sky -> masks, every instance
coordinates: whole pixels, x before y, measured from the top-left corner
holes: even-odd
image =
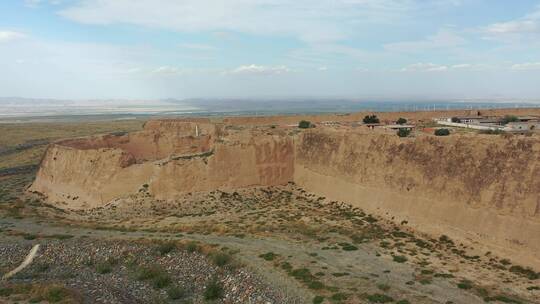
[[[374,100],[381,99],[505,100],[509,101],[540,100],[540,0],[222,0],[1,0],[0,5],[0,95],[36,98],[86,99],[239,98],[342,97]]]

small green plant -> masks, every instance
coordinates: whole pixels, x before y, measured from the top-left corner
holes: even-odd
[[[434,133],[437,136],[449,136],[450,134],[450,133],[449,129],[443,128],[439,129],[436,129]]]
[[[380,123],[380,122],[379,118],[375,115],[366,115],[363,120],[363,123],[368,124],[376,124]]]
[[[269,252],[259,255],[259,257],[267,261],[271,261],[274,260],[277,255],[275,253],[271,252]]]
[[[208,283],[204,292],[204,296],[205,300],[215,300],[221,298],[223,293],[223,288],[220,282],[215,278]]]
[[[176,243],[174,242],[164,242],[159,244],[157,249],[160,254],[163,255],[164,255],[171,252],[172,251],[176,248]]]
[[[402,125],[407,123],[407,119],[400,117],[396,122],[396,124],[398,124]]]
[[[324,299],[324,297],[322,296],[317,295],[319,296],[315,296],[313,299],[312,303],[315,304],[319,304],[323,303]]]
[[[397,262],[398,263],[403,263],[407,261],[408,259],[404,256],[393,256],[393,261]]]
[[[540,278],[540,273],[535,272],[535,271],[530,268],[525,268],[521,266],[517,265],[516,265],[509,267],[509,271],[516,274],[523,276],[529,279],[530,280],[535,280]]]
[[[170,277],[167,273],[163,272],[161,273],[152,279],[152,286],[156,289],[161,289],[166,287],[170,285],[171,281],[172,281]]]
[[[402,137],[407,137],[411,134],[411,130],[407,128],[400,128],[399,130],[398,128],[397,134],[398,136],[404,138]]]
[[[392,302],[395,300],[391,297],[383,294],[373,294],[371,295],[367,295],[367,300],[372,303],[387,303]]]
[[[461,280],[457,285],[458,288],[466,290],[470,289],[474,286],[472,286],[472,282],[468,280]]]
[[[177,286],[172,286],[167,289],[167,294],[170,300],[177,300],[185,296],[185,292],[186,293],[184,288]]]
[[[389,290],[390,288],[391,287],[387,284],[383,283],[379,283],[378,285],[377,283],[377,288],[381,290],[381,291],[385,291],[385,292]]]
[[[187,251],[192,253],[193,252],[198,251],[200,250],[198,244],[196,242],[192,241],[188,243],[185,248],[186,248]]]
[[[335,293],[331,296],[331,300],[336,301],[342,301],[347,300],[348,297],[347,294],[340,292],[336,293]]]
[[[505,115],[501,121],[503,125],[504,123],[505,125],[511,122],[518,122],[519,120],[520,119],[516,116],[512,115]]]
[[[224,266],[230,262],[232,258],[228,253],[222,252],[218,252],[212,255],[212,260],[214,264],[220,267]]]
[[[46,289],[44,296],[44,299],[51,303],[56,303],[62,301],[68,294],[66,290],[62,287],[57,286],[53,286]]]
[[[302,120],[301,120],[298,125],[298,127],[303,129],[312,128],[313,126],[311,122],[310,121]]]
[[[112,264],[108,261],[103,261],[105,262],[100,262],[96,264],[96,272],[100,274],[106,274],[112,272]]]

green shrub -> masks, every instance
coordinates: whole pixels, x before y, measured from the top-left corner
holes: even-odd
[[[157,251],[162,255],[169,253],[175,249],[176,249],[176,243],[174,242],[164,242],[160,244],[159,243]]]
[[[172,286],[167,289],[167,294],[170,300],[175,300],[179,299],[185,296],[185,289],[181,287],[177,286]]]
[[[411,131],[410,129],[404,128],[400,128],[399,130],[398,128],[397,135],[400,137],[408,137],[410,135]]]
[[[335,301],[343,301],[347,299],[348,298],[347,294],[339,292],[338,293],[334,293],[331,297],[332,300]]]
[[[221,284],[218,280],[214,278],[209,283],[206,288],[204,292],[204,298],[207,300],[215,300],[221,298],[223,294],[223,288]]]
[[[450,133],[449,129],[443,128],[441,129],[436,129],[434,133],[437,136],[446,136],[450,135]]]
[[[44,299],[51,303],[54,303],[62,301],[68,294],[66,290],[62,287],[54,286],[53,287],[49,287],[46,291],[44,297]]]
[[[231,261],[232,257],[227,253],[223,252],[219,252],[212,255],[212,260],[214,264],[220,267],[221,267],[227,264]]]
[[[313,299],[312,303],[315,304],[319,304],[323,303],[324,299],[324,297],[322,296],[315,296]]]
[[[6,297],[10,296],[13,292],[13,289],[9,287],[3,287],[5,288],[0,288],[0,296],[2,297]]]
[[[519,121],[518,117],[517,117],[513,115],[505,115],[502,120],[501,122],[504,124],[507,124],[511,122],[517,122]]]
[[[393,256],[393,261],[400,263],[403,263],[407,261],[408,259],[404,256]]]
[[[161,273],[152,279],[152,286],[156,289],[161,289],[166,287],[170,285],[171,281],[172,281],[170,277],[167,273],[163,272]]]
[[[369,302],[376,303],[387,303],[392,302],[395,300],[391,297],[383,294],[372,294],[374,295],[369,295],[366,297]]]
[[[363,120],[364,123],[367,124],[376,124],[380,123],[380,122],[379,118],[375,115],[366,115]]]
[[[396,122],[396,124],[401,124],[399,125],[405,124],[407,123],[407,119],[403,118],[400,117]]]
[[[299,122],[298,127],[303,129],[312,128],[313,126],[310,121],[303,120]]]
[[[461,280],[457,285],[458,288],[466,290],[470,289],[474,286],[472,286],[472,282],[468,280]]]
[[[156,266],[147,266],[149,267],[144,267],[138,270],[136,277],[137,280],[145,281],[146,280],[151,280],[161,275],[164,271],[160,268]]]
[[[513,273],[518,274],[522,276],[526,277],[530,280],[535,280],[540,278],[540,273],[537,273],[533,270],[529,268],[525,268],[521,266],[516,265],[509,267],[509,271]]]
[[[272,252],[269,252],[259,255],[260,258],[262,258],[267,261],[271,261],[274,260],[277,255],[274,253]]]
[[[324,284],[322,282],[314,280],[315,281],[312,281],[308,284],[308,288],[316,290],[319,290],[324,288]]]
[[[105,261],[96,264],[96,272],[100,274],[106,274],[112,272],[112,266],[110,262],[109,261]]]
[[[193,241],[189,242],[186,246],[186,250],[189,252],[192,252],[199,251],[199,247],[197,243]]]
[[[478,133],[482,134],[493,135],[498,135],[505,134],[506,132],[502,130],[498,129],[494,130],[490,129],[488,130],[482,130]]]

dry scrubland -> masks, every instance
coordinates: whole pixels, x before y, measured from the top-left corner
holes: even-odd
[[[34,243],[44,245],[33,264],[8,281],[0,283],[0,301],[132,303],[186,302],[267,303],[540,303],[540,274],[521,261],[532,258],[526,254],[516,261],[513,250],[506,252],[497,240],[480,234],[472,236],[448,229],[457,223],[450,220],[436,227],[413,214],[438,217],[449,210],[438,209],[453,198],[467,203],[451,207],[489,212],[488,224],[499,225],[508,219],[510,233],[519,234],[520,228],[510,228],[516,221],[529,222],[520,227],[536,238],[534,208],[511,205],[516,202],[534,202],[535,189],[522,188],[534,180],[538,138],[465,135],[447,139],[452,145],[439,145],[426,136],[403,140],[403,146],[378,135],[362,141],[334,130],[300,132],[292,129],[260,128],[257,134],[275,133],[303,137],[302,145],[295,147],[296,158],[293,173],[270,169],[264,164],[289,162],[286,157],[253,159],[265,173],[271,172],[272,179],[262,179],[269,185],[218,190],[202,189],[187,192],[169,191],[171,197],[155,195],[171,186],[139,183],[133,192],[94,208],[70,209],[24,192],[36,174],[34,165],[41,159],[46,145],[26,147],[27,142],[139,129],[143,123],[131,121],[104,125],[86,124],[84,130],[77,125],[0,125],[4,134],[13,134],[2,138],[0,158],[3,173],[0,177],[0,209],[5,218],[0,219],[0,274],[17,266]],[[214,150],[212,155],[168,160],[174,163],[198,162],[195,169],[207,167],[221,152]],[[396,171],[382,169],[389,159],[368,153],[375,145],[380,155],[394,150],[391,159]],[[412,201],[432,198],[441,204],[422,212]],[[476,182],[483,169],[502,173]],[[369,157],[373,167],[364,167],[353,160]],[[389,190],[390,201],[376,194],[377,187]],[[256,123],[250,118],[234,118],[236,124]],[[514,244],[528,253],[536,244]],[[28,162],[25,155],[35,149],[43,149]],[[352,191],[344,186],[345,182],[363,183]],[[525,176],[521,183],[501,182],[517,178],[520,172]],[[283,123],[298,122],[299,117],[279,118]],[[450,182],[439,178],[446,174],[459,176]],[[243,127],[233,127],[228,133],[243,134]],[[295,182],[282,182],[282,176],[291,174]],[[248,149],[250,145],[239,136],[235,140]],[[306,117],[312,120],[331,120],[335,117]],[[201,154],[195,147],[181,153]],[[470,161],[464,156],[472,152],[479,155]],[[480,137],[481,146],[467,147]],[[145,156],[132,162],[144,166]],[[443,156],[433,164],[433,152]],[[270,152],[269,141],[259,141]],[[492,155],[484,155],[486,150],[500,151]],[[420,151],[414,141],[420,141],[424,147]],[[480,166],[491,158],[491,167]],[[411,162],[418,170],[406,170]],[[513,171],[503,166],[510,161]],[[454,166],[444,165],[450,158]],[[454,220],[463,215],[455,211]],[[505,232],[493,231],[503,237]],[[401,190],[393,194],[390,188]],[[419,119],[428,114],[418,113]]]

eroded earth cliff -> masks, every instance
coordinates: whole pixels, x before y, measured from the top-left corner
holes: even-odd
[[[173,200],[185,193],[279,185],[294,182],[306,190],[336,201],[342,201],[434,235],[447,234],[513,257],[517,261],[536,267],[540,266],[540,175],[540,143],[537,137],[503,137],[464,135],[441,138],[426,135],[401,140],[396,135],[321,128],[300,132],[284,128],[244,127],[238,125],[212,124],[205,120],[191,121],[160,120],[148,122],[143,131],[127,134],[113,134],[57,142],[49,147],[31,190],[43,194],[49,203],[61,208],[86,209],[101,207],[142,191],[160,200]]]

